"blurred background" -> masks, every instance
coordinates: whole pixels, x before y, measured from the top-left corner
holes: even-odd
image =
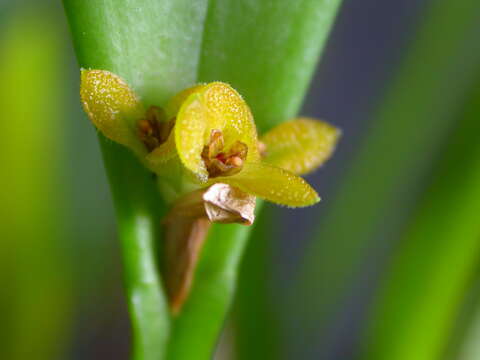
[[[344,135],[332,160],[309,178],[323,198],[317,207],[293,211],[267,205],[245,255],[237,300],[221,341],[218,359],[410,359],[479,359],[480,314],[477,310],[479,290],[477,279],[480,250],[480,185],[480,41],[480,6],[473,1],[415,0],[345,0],[321,59],[301,114],[328,120],[342,129]],[[0,204],[0,295],[0,359],[128,359],[129,324],[123,292],[121,263],[113,210],[95,131],[82,112],[78,97],[79,73],[60,1],[0,1]]]

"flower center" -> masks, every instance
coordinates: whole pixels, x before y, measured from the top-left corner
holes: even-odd
[[[150,152],[162,144],[166,142],[173,128],[175,122],[175,118],[168,120],[166,115],[163,109],[155,106],[150,106],[146,112],[145,117],[139,120],[137,125],[139,138],[144,144],[148,150]]]
[[[202,158],[209,174],[210,178],[221,176],[229,176],[238,173],[242,168],[248,152],[248,148],[247,145],[239,141],[235,141],[228,151],[225,151],[224,141],[222,132],[215,129],[211,131],[209,143],[204,148],[202,152]]]

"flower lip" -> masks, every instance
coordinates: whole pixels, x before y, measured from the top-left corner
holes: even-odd
[[[222,132],[214,128],[211,132],[208,144],[204,146],[202,153],[202,158],[210,178],[214,178],[220,176],[230,176],[240,172],[246,160],[248,152],[248,148],[246,144],[240,141],[233,143],[229,150],[225,150],[224,140]]]

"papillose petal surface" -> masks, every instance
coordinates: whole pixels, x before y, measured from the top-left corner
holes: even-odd
[[[333,126],[325,122],[307,118],[299,118],[294,120],[286,122],[274,128],[262,137],[261,140],[266,146],[266,153],[263,160],[273,165],[287,170],[297,175],[307,174],[322,165],[325,161],[329,159],[333,152],[340,134],[339,130]]]
[[[121,78],[110,72],[102,70],[81,70],[81,85],[80,94],[82,103],[85,111],[95,126],[103,135],[112,140],[128,147],[140,154],[146,152],[144,147],[137,137],[135,130],[135,121],[139,119],[143,114],[143,108],[135,94]]]
[[[321,200],[318,195],[312,187],[303,179],[285,170],[270,165],[265,163],[247,163],[239,173],[232,176],[222,177],[216,178],[215,181],[226,183],[239,188],[243,191],[261,198],[281,205],[285,205],[291,207],[299,207],[310,206]]]
[[[228,85],[220,82],[215,82],[199,87],[191,93],[181,106],[177,116],[175,130],[175,139],[178,153],[183,164],[203,181],[208,180],[208,174],[201,156],[203,148],[209,141],[212,130],[220,130],[223,134],[226,150],[238,140],[248,146],[247,162],[259,161],[258,143],[255,125],[250,109],[238,93]]]

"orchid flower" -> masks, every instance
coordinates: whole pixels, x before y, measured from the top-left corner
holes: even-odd
[[[105,137],[129,148],[148,169],[158,175],[159,190],[171,201],[170,213],[164,221],[166,225],[167,286],[173,313],[178,313],[189,293],[198,256],[211,222],[227,223],[236,222],[248,225],[254,222],[255,196],[288,207],[301,207],[316,204],[320,199],[315,190],[299,176],[310,172],[321,165],[331,156],[340,133],[336,128],[324,122],[306,118],[299,118],[279,125],[259,139],[252,113],[240,94],[229,85],[221,82],[195,85],[174,96],[163,108],[156,106],[146,107],[130,87],[118,76],[105,70],[81,70],[81,99],[84,109],[92,122]]]
[[[98,130],[108,138],[130,148],[149,169],[161,176],[170,161],[180,162],[193,188],[208,187],[216,183],[228,184],[250,194],[278,204],[294,207],[313,205],[321,199],[307,182],[298,176],[312,171],[329,158],[339,136],[339,131],[327,123],[305,118],[297,119],[280,125],[263,136],[259,141],[252,113],[244,100],[230,85],[220,82],[197,85],[183,91],[171,99],[164,109],[152,106],[146,109],[135,94],[121,78],[111,72],[100,70],[82,70],[81,98],[85,111]]]

